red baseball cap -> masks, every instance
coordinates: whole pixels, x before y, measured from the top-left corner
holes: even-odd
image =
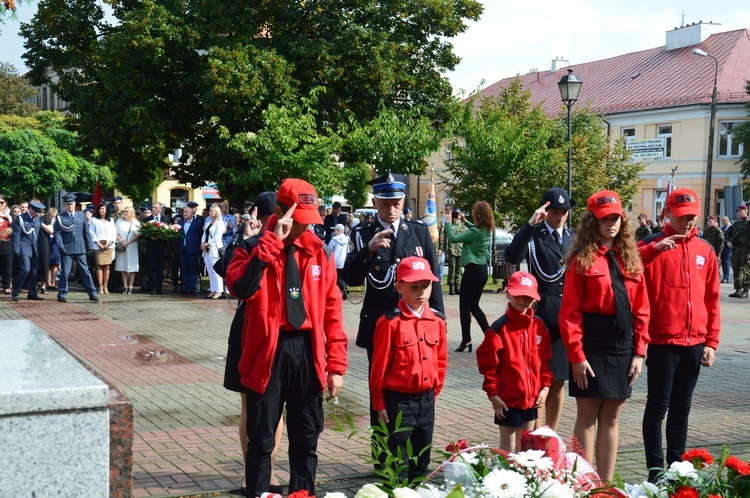
[[[511,275],[507,284],[507,292],[512,296],[527,296],[539,301],[540,297],[538,293],[538,286],[536,278],[532,275],[526,272],[518,271]]]
[[[288,178],[283,180],[276,195],[278,201],[290,207],[296,203],[297,205],[292,216],[294,221],[301,224],[324,224],[318,210],[319,206],[318,197],[314,187],[309,183],[303,180],[294,178]]]
[[[670,211],[671,215],[675,217],[680,217],[688,215],[700,216],[700,205],[697,194],[693,190],[685,188],[680,188],[672,191],[666,201],[666,206]]]
[[[397,268],[397,281],[414,282],[426,280],[433,281],[440,281],[432,272],[430,264],[426,259],[414,256],[412,257],[407,257],[400,262]]]
[[[743,210],[748,211],[748,206],[746,205],[741,205],[736,208],[736,211]]]
[[[591,195],[588,200],[587,205],[587,210],[592,212],[597,219],[601,219],[611,214],[623,215],[623,207],[619,196],[616,192],[607,190],[602,190]]]

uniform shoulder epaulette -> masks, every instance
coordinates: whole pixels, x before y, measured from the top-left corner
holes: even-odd
[[[421,225],[426,225],[424,221],[420,219],[413,219],[409,220],[404,220],[408,223],[413,223]]]
[[[443,312],[433,309],[432,310],[434,314],[434,315],[444,320],[447,320],[447,316]]]
[[[390,320],[402,315],[402,312],[400,308],[396,307],[387,311],[386,312],[384,316],[388,319]]]
[[[505,314],[504,314],[493,323],[490,327],[490,329],[491,329],[497,333],[499,333],[505,325],[509,320],[509,317]]]
[[[663,236],[663,232],[659,231],[651,234],[647,236],[643,239],[642,240],[645,244],[649,244],[655,240]]]

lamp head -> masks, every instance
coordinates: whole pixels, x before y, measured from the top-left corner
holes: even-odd
[[[696,48],[692,50],[692,53],[695,55],[703,57],[707,57],[708,55],[708,53],[703,50],[699,49],[700,48]]]
[[[573,69],[568,68],[568,75],[564,75],[558,83],[562,101],[568,103],[577,101],[579,92],[582,85],[582,81],[577,76],[573,74]]]

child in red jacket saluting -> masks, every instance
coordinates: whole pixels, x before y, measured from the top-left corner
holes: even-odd
[[[419,257],[409,257],[402,260],[397,267],[396,290],[402,295],[397,308],[387,312],[376,324],[373,353],[370,376],[370,388],[373,407],[389,430],[388,446],[392,454],[397,456],[400,451],[406,465],[398,479],[413,479],[427,474],[434,424],[435,399],[443,387],[447,365],[447,346],[445,317],[442,313],[434,311],[428,305],[433,282],[438,280],[432,272],[429,261]],[[401,427],[410,430],[394,433],[396,417],[402,411]],[[407,441],[412,445],[411,455],[407,454]],[[405,459],[419,455],[417,461]]]
[[[532,430],[538,415],[538,408],[543,405],[553,379],[548,363],[552,355],[548,330],[541,319],[534,316],[532,305],[540,299],[537,281],[533,275],[518,270],[508,280],[507,293],[510,301],[506,313],[493,323],[485,333],[485,339],[477,349],[477,361],[480,373],[484,375],[483,389],[492,403],[495,413],[495,424],[500,426],[500,448],[511,452],[519,449],[522,432]]]

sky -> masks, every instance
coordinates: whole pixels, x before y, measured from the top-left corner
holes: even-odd
[[[642,0],[569,0],[565,2],[546,0],[507,2],[499,0],[486,0],[484,13],[478,22],[470,22],[468,30],[453,40],[454,51],[463,60],[453,72],[447,74],[456,92],[463,90],[467,93],[504,78],[526,73],[533,69],[548,70],[554,58],[569,60],[570,66],[665,45],[666,32],[682,25],[700,21],[721,23],[720,32],[750,27],[750,6],[746,0],[661,0],[657,2]],[[23,41],[18,34],[18,21],[7,20],[0,35],[0,61],[12,63],[22,75],[26,70],[22,59]],[[24,4],[18,8],[19,21],[29,21],[37,6]]]

